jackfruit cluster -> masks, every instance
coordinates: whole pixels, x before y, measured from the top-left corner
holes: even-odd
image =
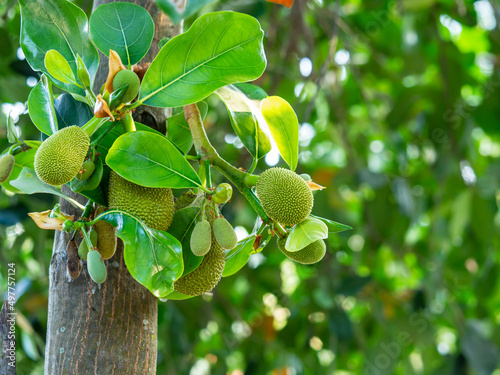
[[[212,238],[211,234],[212,230],[209,221],[204,219],[198,222],[193,230],[190,240],[190,248],[194,255],[199,256],[203,256],[207,254],[211,248]]]
[[[84,238],[81,242],[78,248],[78,254],[79,258],[86,261],[89,250],[87,243],[87,242]],[[92,228],[88,234],[89,234],[90,241],[93,247],[95,247],[97,243],[97,232],[94,230]]]
[[[182,294],[189,296],[196,296],[201,295],[210,291],[216,286],[221,279],[225,264],[225,251],[218,243],[213,233],[211,235],[211,246],[209,251],[204,257],[202,262],[198,268],[177,280],[174,284],[174,290]],[[206,209],[206,215],[209,223],[212,225],[216,215],[214,211],[216,209],[207,204]]]
[[[102,284],[106,280],[107,276],[107,271],[106,266],[99,252],[94,250],[90,250],[88,254],[87,259],[87,267],[89,275],[94,282],[98,284]]]
[[[259,178],[256,187],[257,195],[267,215],[273,220],[279,223],[292,226],[301,222],[307,218],[311,211],[313,206],[313,195],[307,183],[298,175],[294,172],[283,168],[275,167],[264,171]]]
[[[174,202],[172,190],[168,188],[150,188],[141,186],[131,182],[119,176],[116,172],[112,171],[109,182],[108,199],[109,207],[115,209],[120,209],[130,213],[140,218],[148,227],[159,230],[166,231],[170,225],[172,221],[174,213]]]
[[[122,97],[122,102],[127,103],[133,100],[138,95],[140,86],[140,80],[136,73],[130,70],[120,70],[120,71],[116,73],[113,79],[113,90],[115,91],[123,86],[128,85],[128,87]]]
[[[0,157],[0,183],[3,183],[8,180],[13,169],[15,164],[15,157],[10,154],[6,154]]]
[[[213,230],[214,236],[221,247],[226,250],[232,250],[237,244],[238,240],[234,229],[230,223],[223,217],[218,217],[213,223]]]
[[[65,184],[74,178],[80,170],[86,156],[90,143],[89,136],[78,126],[74,125],[62,129],[53,134],[42,143],[35,155],[34,165],[37,176],[45,183],[55,186]]]
[[[103,259],[105,260],[109,259],[115,254],[117,245],[116,228],[107,222],[102,220],[95,222],[94,227],[97,234],[97,248]],[[104,208],[100,207],[96,212],[96,216],[104,212]]]
[[[302,249],[298,251],[294,252],[287,251],[285,247],[286,238],[282,238],[278,240],[278,247],[287,257],[296,262],[303,264],[313,264],[319,262],[325,256],[326,252],[326,246],[324,240],[318,240],[313,242]]]

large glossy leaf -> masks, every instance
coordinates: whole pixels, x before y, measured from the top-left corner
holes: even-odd
[[[270,129],[271,134],[277,145],[282,157],[292,170],[296,168],[298,161],[299,143],[298,145],[299,126],[297,117],[292,107],[283,98],[276,96],[272,96],[263,100],[261,104],[261,111]]]
[[[185,154],[189,152],[193,144],[193,140],[189,126],[185,118],[184,111],[172,116],[167,119],[168,123],[167,132],[167,138],[173,143]],[[198,108],[199,108],[202,120],[205,118],[208,110],[208,106],[204,101],[197,103]]]
[[[168,232],[174,236],[182,245],[182,250],[184,265],[184,270],[183,275],[186,275],[196,269],[201,263],[203,259],[203,256],[197,256],[192,253],[190,246],[190,240],[192,232],[196,223],[197,218],[201,208],[199,207],[186,207],[176,212],[173,219],[172,224],[168,230]]]
[[[21,46],[28,62],[34,70],[41,71],[47,73],[44,63],[45,53],[52,49],[57,50],[68,62],[74,75],[77,75],[76,59],[78,53],[83,60],[93,82],[99,63],[97,51],[88,36],[88,23],[85,13],[75,5],[65,0],[19,0],[21,7]],[[76,86],[53,79],[54,84],[67,91],[84,96],[84,90]]]
[[[10,184],[10,182],[17,179],[21,173],[22,169],[26,167],[30,169],[34,169],[34,159],[36,152],[36,148],[32,148],[24,152],[22,152],[15,155],[15,162],[14,167],[8,179],[0,185],[7,190],[17,194],[24,193]],[[2,154],[3,156],[7,151],[6,149]],[[39,141],[38,145],[42,143]],[[30,142],[35,142],[34,140]]]
[[[178,2],[170,0],[155,0],[155,2],[160,9],[167,14],[174,24],[178,24],[182,20],[187,18],[195,13],[203,7],[218,0],[186,0],[185,4],[182,2]]]
[[[15,180],[11,180],[10,184],[24,193],[29,194],[41,193],[45,193],[49,194],[56,195],[65,199],[74,205],[82,209],[84,208],[82,205],[73,199],[65,195],[57,188],[53,186],[47,184],[40,180],[33,169],[25,167],[23,167],[17,178]]]
[[[43,74],[41,81],[32,89],[28,98],[28,102],[29,114],[36,127],[42,132],[49,136],[58,130],[58,126],[56,114],[54,107],[53,95],[51,84]]]
[[[226,262],[223,273],[222,277],[227,277],[232,275],[236,273],[242,268],[246,265],[250,257],[254,250],[253,245],[255,241],[256,235],[252,235],[238,242],[237,246],[229,252],[226,256]]]
[[[320,217],[314,215],[310,215],[308,216],[319,220],[326,224],[328,228],[328,232],[331,233],[336,233],[348,230],[352,230],[352,227],[351,227],[347,225],[343,224],[333,221]]]
[[[172,143],[164,136],[149,132],[143,131],[137,131],[124,134],[117,139],[109,151],[106,159],[106,163],[121,176],[128,180],[140,185],[149,187],[180,188],[200,187],[201,183],[196,172]]]
[[[244,145],[253,157],[259,159],[266,155],[271,149],[271,144],[269,139],[265,133],[260,128],[257,117],[254,114],[250,101],[235,85],[230,85],[219,89],[215,93],[226,105],[230,118],[232,126],[234,130]]]
[[[291,252],[299,251],[308,245],[315,241],[322,239],[326,239],[328,236],[328,228],[326,224],[320,220],[312,217],[308,217],[307,219],[297,225],[291,230],[289,235],[285,244],[285,249]]]
[[[75,125],[81,127],[89,121],[93,117],[93,113],[89,106],[76,100],[69,94],[61,94],[54,102],[54,107],[57,119],[59,129],[70,126]]]
[[[216,12],[207,14],[197,19],[186,33],[177,36],[168,41],[158,54],[146,73],[140,89],[140,100],[144,101],[146,105],[161,107],[175,107],[197,102],[203,99],[217,89],[232,83],[248,81],[258,78],[264,71],[266,64],[265,56],[262,45],[263,33],[257,20],[250,16],[233,12]]]
[[[67,60],[57,51],[53,49],[46,52],[44,61],[44,65],[49,75],[59,81],[68,84],[76,84],[76,79]]]
[[[131,275],[154,295],[159,298],[163,298],[173,291],[173,284],[183,273],[183,264],[180,243],[169,233],[149,228],[137,217],[121,210],[109,210],[97,217],[94,221],[103,220],[117,228],[117,235],[124,243],[124,260]]]
[[[109,56],[109,50],[112,49],[118,53],[123,63],[130,66],[140,61],[148,51],[154,35],[154,23],[146,9],[133,3],[121,2],[116,3],[104,4],[100,5],[92,14],[90,18],[90,33],[92,40],[95,44],[105,55]]]

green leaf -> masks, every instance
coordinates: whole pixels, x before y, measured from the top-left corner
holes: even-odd
[[[167,137],[174,144],[185,154],[189,152],[193,144],[193,140],[189,126],[185,118],[184,111],[168,118]],[[208,111],[208,106],[204,101],[197,103],[198,108],[199,108],[202,120],[204,120]]]
[[[8,142],[12,144],[19,143],[20,141],[19,139],[21,135],[20,133],[20,129],[14,125],[14,120],[9,112],[9,114],[7,120],[7,136]]]
[[[203,99],[219,88],[233,83],[248,81],[258,78],[265,69],[266,61],[262,43],[263,33],[257,20],[250,16],[233,12],[216,12],[207,14],[197,19],[187,32],[171,39],[160,51],[147,71],[142,82],[140,92],[140,100],[149,106],[164,107],[175,107],[197,102]]]
[[[11,180],[10,183],[12,186],[27,194],[44,193],[56,195],[65,199],[69,202],[78,207],[84,210],[84,207],[78,202],[62,193],[60,190],[53,186],[47,184],[41,181],[37,176],[34,170],[30,168],[24,167],[21,171],[19,175],[15,180]]]
[[[176,212],[172,222],[173,223],[167,231],[174,236],[182,245],[182,250],[184,265],[184,269],[183,276],[193,271],[201,264],[203,257],[194,255],[191,250],[190,245],[190,240],[192,232],[196,223],[196,219],[200,211],[201,207],[186,207]]]
[[[261,104],[261,111],[270,129],[272,135],[277,145],[281,155],[285,162],[290,166],[291,170],[295,170],[298,162],[298,157],[299,149],[298,144],[299,126],[297,117],[293,109],[287,101],[277,96],[272,96],[263,100]]]
[[[232,275],[238,272],[242,268],[246,265],[250,257],[253,252],[253,245],[255,241],[256,235],[252,235],[238,242],[237,246],[229,252],[226,256],[226,262],[223,273],[222,277],[227,277]]]
[[[58,131],[58,126],[56,112],[55,113],[51,81],[50,83],[44,74],[39,82],[31,91],[28,98],[29,115],[35,126],[42,132],[49,136]]]
[[[21,46],[28,62],[34,70],[48,73],[44,63],[45,53],[52,49],[57,50],[68,62],[74,75],[77,73],[76,59],[78,53],[87,67],[92,80],[92,82],[99,64],[99,59],[97,51],[88,36],[88,23],[85,13],[75,5],[65,0],[19,0],[21,7]],[[74,85],[65,83],[54,79],[54,84],[65,90],[78,95],[85,96],[84,90]]]
[[[59,96],[54,102],[54,107],[57,119],[58,127],[60,129],[68,126],[75,125],[81,127],[87,123],[93,117],[93,113],[89,106],[80,102],[76,100],[69,94],[66,93]]]
[[[148,51],[154,36],[154,23],[146,9],[133,3],[121,2],[104,4],[97,7],[90,17],[90,33],[92,40],[95,44],[105,55],[109,56],[109,50],[111,49],[118,53],[123,63],[130,66],[140,61]]]
[[[178,24],[182,20],[187,18],[194,14],[203,7],[218,0],[186,0],[186,3],[184,7],[179,7],[176,3],[171,0],[155,0],[156,5],[165,13],[167,14],[174,24]]]
[[[88,190],[90,191],[96,189],[99,185],[103,176],[103,166],[100,156],[95,161],[95,169],[91,177],[85,180],[80,180],[75,177],[69,184],[72,191],[78,193],[84,190]]]
[[[196,297],[197,296],[187,296],[180,293],[176,291],[174,291],[165,297],[166,300],[184,300]]]
[[[10,175],[8,180],[1,184],[0,185],[7,190],[14,193],[19,194],[24,193],[10,184],[10,182],[17,179],[21,173],[24,167],[34,169],[34,159],[37,149],[42,142],[36,141],[28,141],[34,143],[36,142],[38,145],[36,148],[34,144],[30,145],[32,148],[24,152],[19,153],[15,155],[15,162],[14,167]],[[2,154],[6,154],[8,150],[5,150]]]
[[[313,242],[322,239],[326,239],[328,236],[328,228],[326,224],[322,221],[316,218],[308,217],[307,219],[297,225],[291,230],[289,235],[285,244],[285,250],[292,252],[298,251],[302,249]]]
[[[149,132],[143,131],[136,131],[124,134],[117,139],[109,151],[106,160],[107,165],[109,166],[124,178],[137,184],[148,187],[179,188],[183,188],[198,187],[202,185],[196,172],[172,143],[164,136]]]
[[[347,225],[343,224],[333,221],[320,217],[314,215],[310,215],[308,216],[319,220],[326,224],[328,228],[328,232],[331,233],[336,233],[345,231],[350,230],[354,229],[353,228]]]
[[[268,97],[267,93],[261,88],[252,84],[248,83],[237,83],[232,86],[234,86],[240,90],[246,97],[252,101],[254,101],[258,102],[258,107],[256,108],[260,108],[260,101]]]
[[[52,49],[52,50],[47,51],[44,61],[45,68],[50,76],[64,83],[73,85],[76,84],[76,79],[67,60],[57,51]]]
[[[230,118],[232,126],[238,136],[244,145],[253,157],[259,159],[266,155],[271,149],[271,144],[269,139],[265,133],[261,130],[256,116],[254,115],[250,101],[235,85],[230,85],[219,89],[215,93],[226,105]]]
[[[137,217],[121,210],[109,210],[97,217],[94,221],[101,220],[105,221],[117,228],[117,235],[124,243],[124,260],[131,275],[154,295],[159,298],[163,298],[173,291],[173,283],[183,274],[183,264],[180,243],[169,233],[149,228]]]

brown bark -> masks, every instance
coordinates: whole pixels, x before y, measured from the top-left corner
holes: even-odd
[[[56,375],[122,374],[126,375],[145,374],[156,374],[157,348],[157,299],[145,288],[132,278],[126,267],[123,257],[123,244],[120,239],[116,254],[106,262],[109,277],[103,284],[97,285],[89,277],[85,262],[80,277],[74,280],[68,276],[66,264],[66,245],[70,238],[68,233],[56,232],[49,274],[50,281],[47,336],[45,359],[45,374]],[[135,0],[134,2],[148,10],[154,20],[156,29],[152,47],[143,61],[151,61],[158,51],[158,43],[162,37],[172,37],[179,31],[161,11],[149,0]],[[165,110],[147,108],[136,111],[136,115],[141,115],[141,122],[164,131]],[[107,72],[107,58],[101,54],[101,63],[96,79],[96,87],[100,87],[104,82]],[[61,212],[79,217],[81,211],[62,199],[61,204]],[[80,195],[72,193],[69,188],[63,186],[63,191],[83,204],[87,200]],[[95,0],[94,9],[100,4],[113,2],[109,0]]]
[[[10,311],[10,307],[9,302],[5,301],[0,311],[0,347],[1,351],[0,364],[0,374],[5,375],[16,375],[16,364],[15,351],[16,346],[15,337],[10,336],[14,333],[11,329],[12,325],[11,321],[12,317],[10,314],[14,311]],[[11,350],[12,347],[14,350]]]

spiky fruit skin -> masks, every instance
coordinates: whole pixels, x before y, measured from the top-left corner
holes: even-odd
[[[34,165],[37,176],[45,183],[55,186],[65,184],[74,178],[80,170],[88,150],[90,144],[90,140],[87,134],[78,126],[74,125],[62,129],[53,134],[42,143],[35,155]]]
[[[283,168],[275,167],[264,171],[259,178],[256,187],[258,197],[267,215],[273,220],[279,223],[292,226],[305,220],[312,210],[314,200],[311,190],[304,180],[294,172]]]
[[[79,172],[77,173],[76,178],[80,180],[86,180],[91,177],[95,169],[95,165],[91,160],[88,160],[84,161],[81,168]]]
[[[166,231],[170,225],[172,221],[174,213],[174,202],[172,190],[168,188],[150,188],[141,186],[133,183],[119,176],[116,172],[112,171],[110,177],[108,195],[108,202],[110,208],[123,210],[139,217],[148,227],[159,230]]]
[[[110,224],[104,221],[97,221],[94,226],[95,230],[97,233],[97,247],[99,252],[104,260],[110,259],[115,253],[117,245],[116,228]]]
[[[201,295],[210,291],[216,286],[221,279],[225,264],[225,252],[216,241],[215,237],[212,232],[211,239],[211,249],[204,257],[200,266],[190,273],[182,277],[174,283],[174,290],[184,295],[191,296],[196,296]],[[209,223],[213,223],[214,218],[215,216],[211,208],[207,204],[207,215]]]
[[[87,243],[85,239],[83,239],[80,244],[78,250],[78,254],[80,258],[80,259],[87,260],[87,257],[89,250]],[[90,240],[93,246],[96,246],[97,242],[97,233],[96,231],[92,229],[89,233]]]
[[[191,190],[186,190],[188,191],[183,192],[180,196],[175,199],[175,211],[178,211],[192,204],[198,195]]]
[[[15,157],[10,154],[6,154],[0,157],[0,183],[3,183],[8,180],[15,164]]]
[[[117,72],[113,79],[113,90],[116,90],[125,85],[129,85],[127,89],[122,98],[122,103],[127,103],[133,100],[138,95],[139,91],[140,84],[140,80],[136,73],[130,70],[122,70]]]
[[[303,264],[313,264],[318,262],[322,259],[326,253],[326,246],[324,240],[318,240],[310,244],[304,248],[298,251],[294,252],[290,252],[285,249],[286,238],[281,238],[283,239],[278,240],[278,247],[287,257],[296,262]]]
[[[230,250],[236,247],[238,241],[234,229],[230,223],[223,217],[219,217],[214,221],[213,225],[213,229],[214,235],[218,243],[223,249]]]
[[[98,284],[102,284],[106,280],[107,276],[107,271],[105,263],[102,259],[101,254],[97,251],[93,250],[88,253],[87,260],[87,266],[89,275],[94,282]]]
[[[206,255],[209,251],[211,247],[212,238],[211,233],[212,231],[211,226],[208,220],[203,220],[198,222],[193,230],[190,240],[190,244],[191,250],[195,256],[202,256]]]

